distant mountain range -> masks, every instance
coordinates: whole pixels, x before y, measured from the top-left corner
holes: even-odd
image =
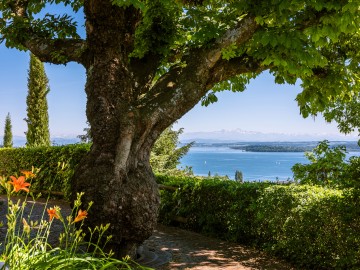
[[[180,139],[181,143],[186,143],[194,141],[198,143],[220,143],[243,142],[295,142],[318,141],[326,140],[333,141],[358,141],[360,137],[352,135],[330,134],[325,133],[321,134],[296,134],[274,133],[268,133],[253,131],[247,131],[240,129],[236,129],[234,130],[222,130],[210,132],[186,132],[180,135]],[[62,145],[78,143],[81,141],[74,135],[70,136],[64,136],[52,137],[51,141],[53,145]],[[26,137],[22,136],[14,136],[13,141],[14,147],[18,147],[25,146],[26,142]],[[3,139],[1,135],[0,140],[0,144],[2,144]]]
[[[184,133],[180,135],[180,141],[183,143],[194,141],[198,143],[205,143],[228,142],[266,142],[287,141],[291,142],[308,141],[320,141],[324,140],[335,141],[355,141],[360,140],[358,136],[331,134],[324,133],[322,134],[296,134],[274,133],[266,133],[254,131],[246,131],[239,129],[233,130],[222,130],[210,132],[194,132]]]
[[[52,145],[64,145],[78,143],[81,141],[77,138],[71,137],[52,137],[51,140]],[[25,146],[26,142],[26,137],[20,136],[13,136],[13,146],[16,147],[20,147]],[[3,141],[3,137],[0,137],[0,145],[1,145]]]

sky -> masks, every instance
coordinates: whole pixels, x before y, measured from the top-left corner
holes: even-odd
[[[322,133],[339,134],[336,123],[326,123],[322,117],[303,119],[299,112],[295,99],[297,94],[301,91],[300,85],[276,85],[272,76],[266,72],[257,78],[251,81],[246,90],[241,93],[223,92],[218,94],[218,102],[205,107],[198,104],[175,124],[175,128],[184,128],[184,133],[204,131],[208,132],[220,130],[233,130],[238,129],[268,133],[315,134]],[[86,95],[84,89],[86,79],[85,70],[80,64],[70,63],[65,66],[61,65],[45,64],[46,73],[49,79],[50,91],[48,95],[49,115],[49,124],[51,137],[74,137],[84,133],[83,129],[87,127],[85,111],[86,105]],[[27,129],[27,123],[23,120],[26,116],[27,74],[29,66],[29,53],[6,48],[4,44],[0,44],[0,137],[4,132],[5,118],[8,112],[11,114],[13,136],[23,136]]]

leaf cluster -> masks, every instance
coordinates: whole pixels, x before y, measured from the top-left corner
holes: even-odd
[[[90,149],[90,145],[86,144],[78,144],[76,145],[44,147],[34,147],[5,149],[0,149],[0,175],[16,175],[19,170],[30,170],[34,166],[40,170],[32,184],[34,189],[39,191],[44,190],[51,191],[64,192],[64,197],[69,200],[71,196],[71,178],[77,165],[78,165],[80,161]]]
[[[143,16],[141,22],[137,28],[135,34],[135,40],[134,49],[130,56],[139,58],[143,58],[145,55],[150,54],[160,55],[162,57],[168,56],[175,43],[175,41],[179,38],[178,23],[178,19],[181,12],[180,6],[174,3],[164,0],[156,0],[154,1],[144,1],[146,4],[141,1],[113,1],[117,4],[120,2],[125,2],[121,4],[126,6],[131,4],[141,9]]]
[[[163,132],[155,143],[152,149],[150,159],[150,163],[154,172],[159,173],[169,173],[173,172],[177,170],[177,165],[180,164],[180,159],[185,155],[186,155],[193,143],[190,143],[183,146],[179,147],[179,141],[178,136],[183,132],[183,128],[176,131],[170,126]]]
[[[27,1],[1,1],[0,6],[0,43],[5,41],[5,46],[22,50],[28,49],[23,46],[24,42],[34,37],[51,40],[71,38],[79,38],[77,31],[77,23],[72,16],[68,14],[58,15],[46,13],[41,17],[40,12],[48,6],[46,5],[57,4],[71,7],[72,11],[76,13],[82,8],[83,0],[46,0],[44,1],[31,0]],[[23,14],[16,14],[14,10],[23,11]]]
[[[305,154],[310,163],[304,164],[297,163],[292,168],[295,180],[300,182],[300,184],[307,184],[337,187],[360,187],[359,169],[357,167],[360,161],[360,157],[352,157],[349,162],[345,161],[346,153],[346,146],[339,146],[331,148],[327,140],[321,142],[310,152],[306,152]]]
[[[340,98],[336,99],[336,101],[330,106],[326,108],[323,115],[328,122],[335,121],[338,123],[338,127],[341,132],[347,134],[357,130],[360,136],[360,95],[356,95],[349,100],[351,101],[343,100]]]

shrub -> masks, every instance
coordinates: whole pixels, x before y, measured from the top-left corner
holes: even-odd
[[[346,155],[346,149],[344,146],[340,146],[333,148],[329,148],[329,142],[325,140],[321,142],[310,152],[306,152],[305,155],[310,162],[309,164],[302,164],[298,163],[293,166],[292,170],[294,174],[294,179],[302,184],[310,184],[332,186],[341,185],[342,173],[346,165],[344,160]]]
[[[177,187],[176,191],[173,192],[165,190],[161,191],[161,198],[162,202],[159,217],[161,222],[167,224],[176,224],[184,228],[199,232],[207,235],[244,243],[250,243],[254,241],[255,236],[253,227],[253,222],[255,215],[252,206],[256,201],[262,190],[274,184],[266,182],[248,183],[240,184],[234,181],[214,178],[174,177],[162,175],[157,175],[158,183]],[[177,217],[183,217],[187,219],[186,223],[177,224]]]
[[[349,187],[360,188],[360,157],[358,156],[353,156],[352,158],[351,156],[347,165],[344,170],[343,175],[343,183],[344,185]]]
[[[73,174],[74,170],[81,159],[90,149],[90,145],[86,144],[75,144],[75,145],[43,147],[4,149],[0,149],[0,175],[16,175],[19,169],[22,170],[31,170],[32,166],[38,169],[37,178],[33,180],[33,190],[43,190],[63,192],[66,199],[70,199],[71,191],[71,185],[70,181]]]
[[[290,260],[303,267],[314,269],[357,269],[360,265],[360,219],[359,211],[360,201],[359,193],[353,189],[345,191],[305,185],[303,186],[274,186],[266,189],[257,201],[255,226],[257,230],[257,239],[265,249]]]
[[[176,191],[161,190],[162,203],[159,218],[161,222],[179,226],[212,236],[242,243],[256,245],[307,269],[360,269],[360,191],[356,189],[337,190],[324,187],[304,185],[277,185],[273,183],[239,183],[214,179],[202,179],[185,177],[181,178],[166,176],[157,176],[160,183],[176,187]]]
[[[346,153],[346,148],[343,146],[338,146],[331,149],[328,141],[321,142],[310,152],[304,153],[310,162],[309,164],[303,164],[297,163],[292,168],[294,175],[294,179],[302,184],[310,184],[334,187],[348,188],[351,187],[360,187],[360,157],[351,157],[349,161],[345,161]]]

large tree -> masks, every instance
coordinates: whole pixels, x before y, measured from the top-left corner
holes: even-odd
[[[28,94],[26,102],[27,104],[27,118],[23,119],[27,122],[28,129],[26,133],[27,142],[26,145],[30,147],[39,146],[50,146],[49,119],[48,114],[48,110],[47,95],[49,92],[48,79],[45,72],[44,65],[37,57],[30,53],[30,59],[28,75]]]
[[[94,201],[93,210],[86,221],[89,225],[111,222],[110,231],[113,235],[111,246],[118,255],[131,252],[135,246],[150,236],[155,225],[159,204],[159,194],[149,162],[150,150],[155,141],[164,130],[202,100],[205,105],[216,100],[216,92],[222,90],[243,91],[250,80],[266,70],[273,74],[277,83],[294,83],[301,78],[303,90],[298,99],[301,112],[305,116],[324,110],[327,104],[338,97],[359,91],[359,1],[355,0],[293,0],[289,1],[277,0],[236,1],[226,0],[189,1],[185,0],[2,0],[0,4],[0,33],[7,46],[30,51],[42,61],[57,64],[65,64],[73,60],[86,68],[87,117],[90,124],[93,140],[91,150],[78,167],[74,177],[74,191],[85,191],[85,202]],[[86,38],[81,38],[77,33],[77,24],[70,14],[56,16],[42,11],[47,5],[60,3],[67,6],[76,12],[83,12],[85,17]]]

